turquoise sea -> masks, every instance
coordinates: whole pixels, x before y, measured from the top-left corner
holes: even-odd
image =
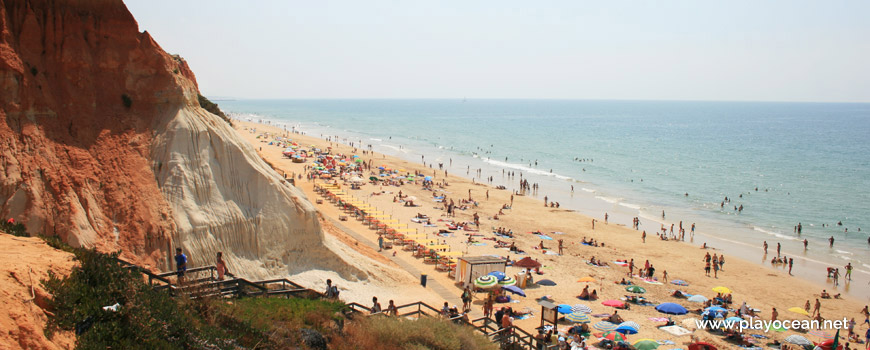
[[[304,131],[311,136],[334,136],[356,144],[371,145],[373,150],[417,162],[440,163],[453,175],[475,176],[478,168],[482,178],[494,177],[494,185],[503,184],[509,189],[518,189],[519,174],[540,186],[538,194],[559,202],[563,206],[601,219],[608,212],[612,221],[631,225],[631,217],[640,216],[641,228],[652,234],[662,226],[683,221],[684,226],[697,225],[694,243],[724,249],[728,253],[768,266],[771,256],[762,256],[761,243],[767,241],[773,256],[777,242],[782,244],[783,255],[795,258],[795,274],[825,284],[825,266],[843,267],[849,261],[855,266],[854,281],[838,288],[865,299],[870,298],[870,241],[870,104],[730,102],[535,100],[235,100],[217,101],[223,109],[240,118],[265,121]],[[502,175],[504,170],[518,172],[514,181]],[[833,249],[827,246],[830,236],[836,239]],[[809,249],[804,251],[802,239],[809,239]],[[803,228],[801,236],[793,229],[800,223]],[[720,207],[726,195],[732,201]],[[733,209],[742,204],[742,213]]]

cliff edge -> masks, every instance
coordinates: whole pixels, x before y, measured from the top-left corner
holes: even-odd
[[[228,123],[199,106],[196,78],[183,59],[165,53],[147,32],[140,32],[136,22],[121,0],[0,0],[0,183],[0,215],[25,223],[28,233],[60,237],[73,246],[95,247],[103,251],[121,250],[123,258],[159,270],[171,269],[171,251],[177,246],[185,249],[193,266],[211,264],[215,252],[223,250],[230,269],[252,278],[293,274],[312,269],[331,270],[352,281],[367,275],[348,264],[326,247],[314,209],[301,192],[289,185],[256,155],[252,147],[239,138]]]

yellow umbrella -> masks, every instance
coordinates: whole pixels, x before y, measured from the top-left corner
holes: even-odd
[[[595,282],[596,280],[596,279],[589,276],[585,277],[584,277],[578,280],[578,282]]]
[[[722,286],[718,286],[711,289],[714,290],[712,291],[719,293],[726,294],[731,293],[731,290],[729,288]]]
[[[799,314],[807,316],[809,316],[809,313],[804,309],[800,307],[791,307],[793,308],[789,308],[788,311]]]

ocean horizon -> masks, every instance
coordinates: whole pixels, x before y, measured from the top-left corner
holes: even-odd
[[[870,103],[677,101],[457,99],[345,100],[220,100],[221,108],[237,117],[266,122],[317,137],[328,137],[414,162],[418,162],[484,183],[506,186],[507,190],[519,190],[520,177],[540,186],[534,196],[558,202],[562,208],[572,209],[601,220],[607,212],[611,221],[629,226],[633,217],[640,217],[641,229],[650,235],[681,221],[689,239],[689,227],[694,223],[697,227],[693,243],[704,243],[733,255],[768,266],[780,242],[783,255],[795,259],[795,274],[825,284],[824,266],[842,267],[849,262],[855,267],[855,279],[863,285],[870,276],[870,242],[867,235],[870,190]],[[841,286],[844,290],[866,300],[868,294]],[[765,240],[771,247],[767,256],[762,255],[761,245]],[[836,244],[829,249],[828,238],[833,236]],[[805,251],[803,239],[810,241]],[[802,233],[795,232],[800,222]]]

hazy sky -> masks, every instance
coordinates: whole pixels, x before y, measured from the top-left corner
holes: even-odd
[[[140,30],[147,30],[167,52],[183,56],[196,74],[202,92],[209,96],[252,98],[502,98],[637,99],[805,101],[870,101],[870,1],[610,1],[322,1],[126,0],[127,5],[139,23]]]

